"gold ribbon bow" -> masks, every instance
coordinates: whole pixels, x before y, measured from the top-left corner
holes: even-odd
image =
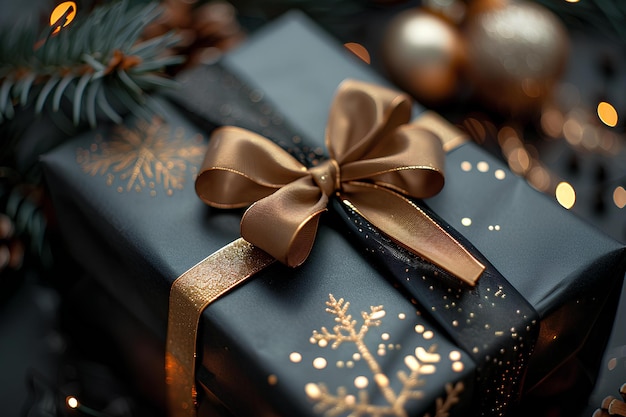
[[[377,86],[355,81],[346,81],[340,85],[332,106],[326,132],[326,142],[330,158],[317,166],[308,169],[271,141],[250,131],[234,127],[224,127],[214,131],[196,186],[197,194],[209,205],[221,208],[249,207],[242,218],[240,238],[204,259],[177,278],[171,288],[165,363],[168,407],[171,417],[196,417],[196,396],[195,373],[197,330],[202,311],[211,303],[278,259],[289,266],[297,266],[305,260],[312,247],[321,213],[325,211],[330,196],[337,195],[353,207],[366,219],[399,244],[449,271],[472,286],[485,268],[466,249],[408,198],[427,198],[440,191],[444,184],[443,168],[444,154],[439,137],[417,124],[423,124],[454,138],[446,123],[424,116],[410,125],[411,103],[409,96]]]
[[[201,171],[196,181],[196,190],[201,199],[211,206],[221,208],[249,207],[241,220],[241,234],[244,239],[289,266],[298,266],[306,259],[313,245],[320,216],[325,211],[330,197],[335,194],[395,242],[448,271],[472,286],[485,268],[469,252],[408,198],[427,198],[439,192],[444,184],[444,153],[440,139],[434,134],[414,124],[409,124],[412,107],[409,96],[383,87],[347,79],[339,87],[330,111],[325,138],[329,159],[312,168],[307,168],[273,142],[248,130],[235,127],[223,127],[213,133]]]

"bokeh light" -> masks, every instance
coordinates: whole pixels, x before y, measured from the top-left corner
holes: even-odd
[[[597,112],[598,116],[603,123],[610,127],[615,127],[618,122],[618,114],[616,110],[610,103],[606,102],[600,102],[597,107]]]

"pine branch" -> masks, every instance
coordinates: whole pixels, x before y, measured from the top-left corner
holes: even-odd
[[[165,75],[164,70],[169,66],[180,64],[185,60],[182,56],[174,56],[166,54],[180,39],[172,32],[146,40],[141,38],[144,28],[158,17],[161,11],[157,2],[130,8],[125,0],[121,0],[100,6],[83,18],[78,10],[76,20],[54,34],[54,26],[43,30],[39,36],[34,35],[32,29],[26,27],[7,29],[0,33],[0,89],[0,123],[14,117],[17,111],[33,105],[35,115],[44,112],[66,112],[75,126],[86,122],[93,128],[102,117],[119,123],[122,118],[121,112],[142,112],[141,117],[147,117],[146,107],[150,107],[149,92],[173,86],[174,82]]]

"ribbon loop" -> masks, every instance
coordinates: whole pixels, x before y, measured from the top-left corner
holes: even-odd
[[[320,216],[326,209],[330,197],[336,194],[342,199],[349,201],[359,213],[394,241],[473,285],[484,268],[471,254],[413,203],[409,198],[425,198],[437,194],[444,185],[444,153],[440,139],[434,134],[416,125],[410,125],[411,101],[408,96],[383,87],[347,79],[339,87],[330,112],[325,141],[331,158],[316,167],[307,169],[284,150],[266,138],[244,129],[229,127],[217,129],[212,136],[209,148],[196,183],[197,194],[209,205],[224,208],[249,206],[241,220],[241,233],[243,238],[285,264],[295,267],[305,261],[313,245]]]

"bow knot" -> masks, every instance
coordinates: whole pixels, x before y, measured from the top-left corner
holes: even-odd
[[[339,191],[341,186],[340,181],[340,168],[337,162],[333,159],[329,159],[319,164],[319,165],[308,170],[313,179],[324,195],[328,197],[332,196],[335,192]]]
[[[411,115],[411,100],[407,95],[379,86],[347,79],[340,85],[332,105],[326,130],[326,143],[330,158],[319,165],[308,169],[275,143],[251,131],[230,126],[215,129],[201,171],[196,180],[196,190],[201,199],[211,206],[223,208],[248,207],[241,220],[241,233],[243,238],[289,266],[298,266],[307,258],[314,242],[320,215],[325,211],[330,197],[336,194],[372,224],[397,243],[473,285],[485,268],[441,227],[412,202],[410,198],[426,198],[438,193],[443,186],[444,153],[440,139],[431,132],[409,123]]]

